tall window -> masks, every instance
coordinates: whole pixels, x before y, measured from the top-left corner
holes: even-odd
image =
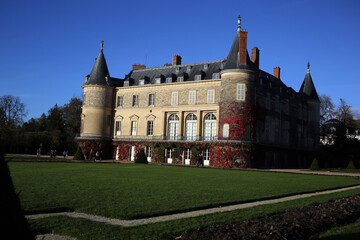
[[[205,149],[204,154],[204,166],[208,166],[209,165],[210,155],[210,150],[209,149]]]
[[[169,128],[168,132],[169,136],[169,139],[174,140],[176,140],[178,135],[179,127],[179,118],[176,114],[172,114],[169,119],[169,125],[168,123]]]
[[[152,149],[149,145],[147,148],[146,146],[146,153],[148,158],[151,158],[152,154]]]
[[[137,95],[133,95],[133,107],[137,107],[138,105],[138,96]]]
[[[196,91],[190,91],[189,94],[189,99],[188,104],[195,104],[196,102]]]
[[[154,106],[154,94],[149,94],[149,106]]]
[[[123,105],[123,97],[122,96],[118,96],[117,101],[117,107],[122,107]]]
[[[136,136],[137,124],[137,122],[136,121],[132,121],[131,124],[131,136]]]
[[[171,105],[178,105],[178,92],[172,92],[171,103]]]
[[[153,121],[148,121],[147,124],[147,136],[153,136]]]
[[[196,115],[191,113],[186,118],[186,139],[189,140],[196,140],[197,130],[197,119]]]
[[[120,121],[116,121],[116,136],[120,136],[121,132],[121,122]]]
[[[216,138],[216,117],[214,114],[210,113],[205,116],[204,127],[204,136],[205,140],[215,140]]]
[[[209,90],[208,89],[207,96],[207,103],[214,103],[214,100],[215,90],[213,89]]]
[[[190,156],[191,151],[188,147],[186,150],[185,148],[185,164],[188,165],[190,164],[190,158],[191,154]]]
[[[245,99],[245,84],[237,84],[237,100],[244,101]]]

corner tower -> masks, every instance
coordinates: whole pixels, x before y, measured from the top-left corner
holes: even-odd
[[[100,52],[91,71],[91,73],[85,77],[85,81],[82,87],[84,89],[81,119],[81,125],[80,138],[77,140],[111,140],[112,113],[113,105],[113,88],[110,81],[110,77],[103,51],[103,42],[102,40]]]
[[[308,116],[309,126],[308,137],[310,140],[314,139],[312,146],[313,150],[319,150],[320,132],[319,124],[320,120],[320,101],[316,90],[310,73],[310,64],[308,61],[307,68],[307,72],[305,76],[304,80],[300,88],[299,93],[301,93],[305,99],[307,103],[308,109]]]
[[[220,140],[246,140],[251,141],[254,137],[254,114],[255,84],[255,73],[257,64],[250,60],[247,50],[247,31],[241,28],[241,19],[239,14],[237,32],[223,69],[220,73],[221,75],[221,90],[219,106],[219,113],[220,117],[219,122],[219,130],[218,135]]]

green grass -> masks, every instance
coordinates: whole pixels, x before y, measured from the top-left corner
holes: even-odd
[[[356,240],[360,239],[360,218],[358,221],[353,224],[348,225],[340,227],[336,227],[331,229],[325,233],[324,233],[320,235],[320,239],[331,240]]]
[[[4,157],[4,159],[8,161],[15,160],[32,160],[37,161],[41,160],[42,161],[46,160],[57,161],[71,161],[73,160],[69,158],[65,158],[61,155],[56,155],[59,156],[55,158],[45,157],[40,157],[40,158],[36,156],[30,156],[16,155],[6,154]]]
[[[32,230],[36,232],[45,233],[51,232],[57,234],[71,236],[81,240],[85,240],[94,239],[103,240],[140,239],[152,239],[156,240],[167,239],[173,239],[187,229],[195,229],[199,227],[203,227],[218,224],[223,224],[243,221],[248,219],[259,218],[271,214],[314,204],[322,203],[341,198],[360,194],[360,189],[341,192],[296,200],[268,205],[259,206],[251,208],[238,210],[230,212],[211,214],[193,218],[182,219],[171,221],[151,224],[128,228],[113,226],[80,219],[74,219],[62,216],[56,217],[51,217],[35,220],[30,220],[29,222]]]
[[[276,197],[298,193],[335,188],[349,185],[360,184],[360,180],[356,178],[275,173],[246,171],[233,171],[217,169],[194,168],[167,166],[127,164],[57,163],[15,162],[9,162],[9,166],[16,190],[19,195],[22,206],[27,213],[34,212],[43,212],[58,211],[66,209],[113,218],[130,219],[167,214],[189,210]]]

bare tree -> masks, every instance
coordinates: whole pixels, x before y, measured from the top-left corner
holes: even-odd
[[[322,124],[327,121],[334,117],[335,113],[335,107],[332,101],[331,97],[328,96],[324,94],[323,93],[320,97],[320,123]]]
[[[353,116],[351,110],[351,106],[347,104],[345,100],[341,98],[340,99],[340,103],[335,113],[336,117],[340,122],[344,122],[345,124],[350,121],[353,121]]]
[[[0,107],[1,111],[3,114],[4,124],[6,128],[11,128],[19,126],[23,121],[23,118],[27,115],[27,111],[25,109],[25,104],[21,102],[19,97],[17,97],[10,95],[5,95],[1,97],[0,98]]]

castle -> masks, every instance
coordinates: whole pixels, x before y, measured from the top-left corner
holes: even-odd
[[[274,75],[259,69],[259,51],[257,47],[252,48],[250,57],[247,50],[247,31],[241,28],[241,20],[239,15],[236,34],[228,56],[222,60],[188,64],[181,64],[182,58],[178,55],[173,56],[173,63],[160,67],[148,68],[144,65],[134,64],[131,71],[123,79],[110,77],[103,51],[103,44],[90,74],[85,77],[81,123],[81,135],[75,139],[84,152],[92,151],[101,151],[104,158],[134,161],[137,152],[144,148],[149,162],[157,162],[175,164],[194,165],[198,154],[203,153],[203,165],[208,166],[231,168],[284,168],[307,167],[319,148],[319,128],[320,102],[310,74],[309,63],[306,76],[298,93],[281,81],[279,67],[274,67]]]

